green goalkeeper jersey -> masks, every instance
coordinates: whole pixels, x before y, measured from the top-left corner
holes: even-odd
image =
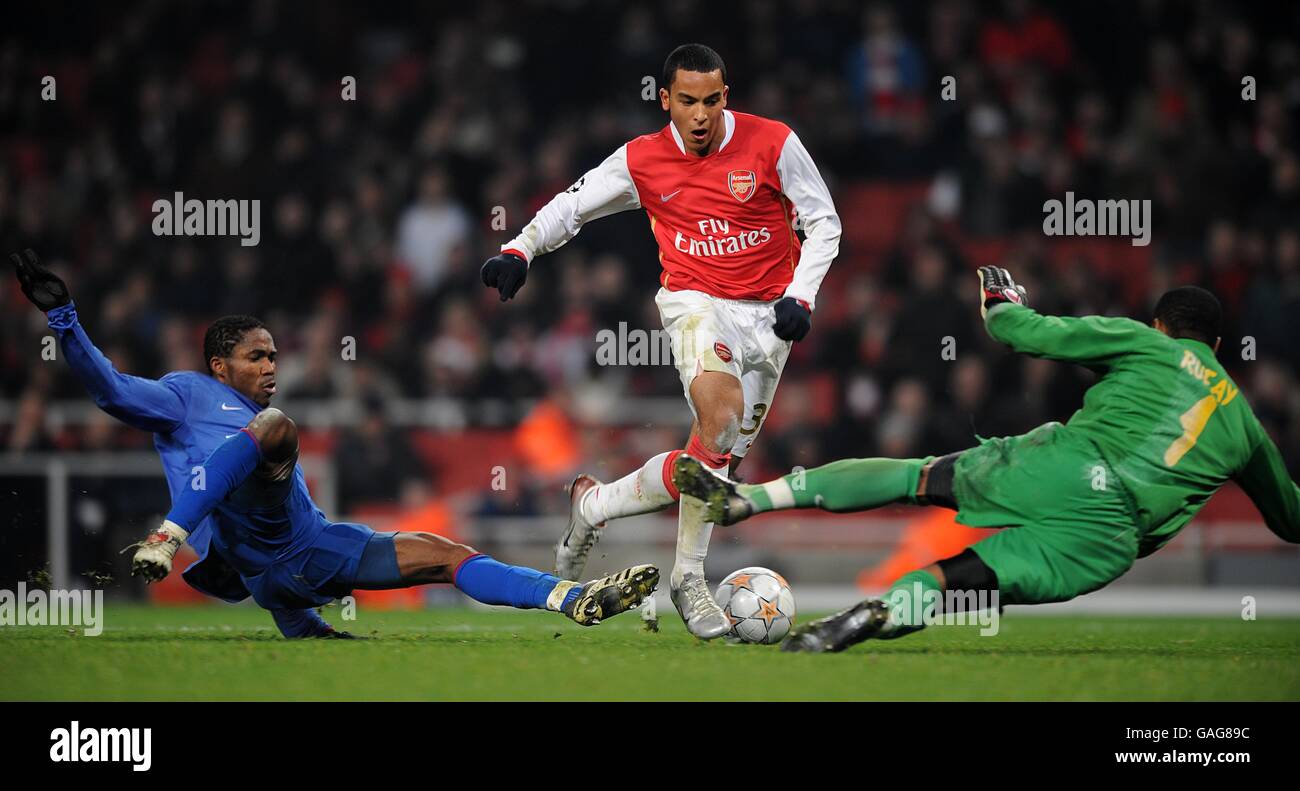
[[[986,329],[993,338],[1031,356],[1078,363],[1098,372],[1102,377],[1086,392],[1083,405],[1069,420],[1066,428],[1094,442],[1136,503],[1142,557],[1168,542],[1224,483],[1234,479],[1253,500],[1271,531],[1290,542],[1300,542],[1300,490],[1289,476],[1280,453],[1209,346],[1193,339],[1175,339],[1132,319],[1092,316],[1079,318],[1044,316],[1025,306],[1004,303],[987,311]]]

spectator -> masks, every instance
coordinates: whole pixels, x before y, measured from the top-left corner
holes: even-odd
[[[396,503],[401,495],[402,482],[414,473],[418,475],[428,475],[422,462],[410,444],[405,433],[386,424],[384,403],[376,398],[366,398],[363,403],[363,414],[359,425],[343,432],[334,451],[334,460],[337,471],[339,506],[343,513],[350,513],[362,504],[379,502]]]
[[[449,258],[455,248],[466,243],[469,230],[469,218],[464,209],[451,197],[446,173],[439,168],[433,167],[426,170],[420,178],[418,200],[404,212],[399,223],[397,249],[400,259],[412,274],[414,287],[423,293],[433,290],[446,274]]]

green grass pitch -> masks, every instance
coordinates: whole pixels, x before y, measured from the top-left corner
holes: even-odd
[[[633,612],[592,628],[580,628],[551,613],[440,608],[421,612],[360,612],[356,621],[340,623],[338,609],[326,609],[327,618],[370,640],[289,642],[279,638],[266,614],[252,607],[154,608],[108,603],[103,634],[90,638],[61,627],[0,627],[0,700],[1300,700],[1300,619],[1065,617],[1004,614],[999,635],[981,638],[975,627],[939,627],[895,641],[869,641],[840,655],[791,655],[772,647],[698,642],[688,636],[674,613],[662,616],[658,633],[647,632]]]

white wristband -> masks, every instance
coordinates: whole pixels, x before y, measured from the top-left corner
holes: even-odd
[[[157,532],[163,533],[176,540],[179,544],[184,543],[190,533],[175,523],[169,520],[164,520]]]

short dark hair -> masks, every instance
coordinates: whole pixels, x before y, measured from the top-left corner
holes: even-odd
[[[664,63],[661,86],[669,90],[678,69],[688,71],[706,73],[719,69],[725,85],[727,77],[725,65],[720,55],[710,47],[695,42],[679,46],[671,52]]]
[[[207,328],[204,339],[204,362],[210,374],[211,368],[210,362],[213,357],[226,358],[231,356],[235,347],[240,343],[246,333],[251,330],[266,327],[259,318],[247,315],[229,315],[217,319]]]
[[[1222,309],[1218,299],[1210,292],[1197,286],[1183,286],[1169,291],[1160,297],[1154,309],[1154,318],[1161,320],[1174,338],[1189,338],[1213,345],[1221,336]]]

